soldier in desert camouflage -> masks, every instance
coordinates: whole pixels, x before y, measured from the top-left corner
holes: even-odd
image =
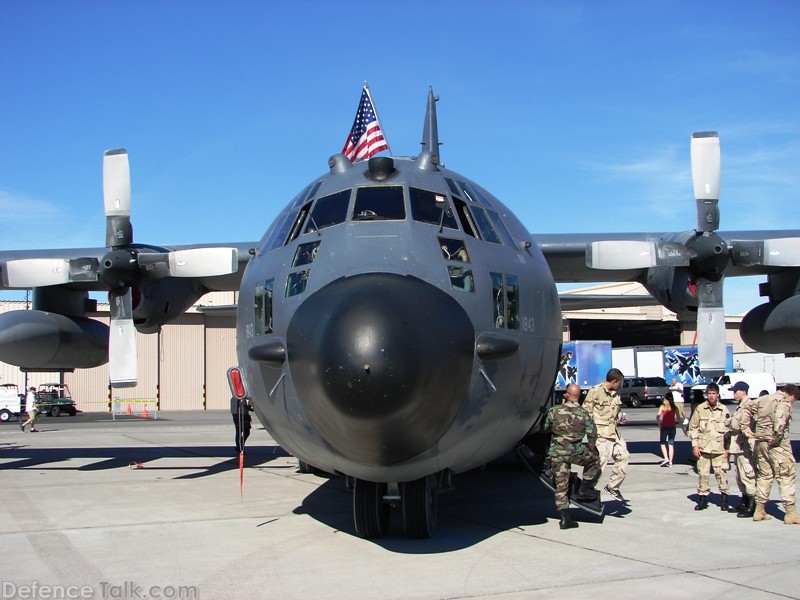
[[[578,404],[581,391],[577,384],[569,384],[565,391],[563,404],[551,407],[545,418],[544,431],[552,431],[552,439],[548,453],[555,490],[555,502],[561,516],[559,525],[562,530],[579,526],[569,515],[569,500],[568,495],[571,464],[583,465],[583,480],[575,499],[579,501],[592,502],[599,498],[599,493],[594,487],[600,477],[599,456],[596,449],[597,431],[590,414]],[[584,437],[588,440],[587,444],[583,444]]]
[[[729,431],[725,434],[729,442],[728,452],[735,466],[735,473],[737,485],[741,493],[741,501],[738,508],[729,507],[729,512],[736,512],[739,518],[750,518],[754,516],[756,499],[756,461],[753,449],[753,441],[742,429],[741,423],[748,405],[757,401],[748,397],[749,385],[742,381],[738,381],[730,388],[734,395],[734,399],[739,405],[729,422]],[[752,431],[748,426],[748,431]]]
[[[725,447],[725,435],[729,428],[730,414],[727,408],[719,402],[719,386],[715,383],[710,383],[706,388],[706,401],[698,405],[692,415],[689,425],[689,436],[691,440],[693,456],[697,459],[697,468],[699,476],[698,501],[695,510],[703,510],[708,507],[709,485],[709,471],[713,470],[721,495],[720,510],[728,511],[728,497],[729,487],[727,479],[727,471],[729,467],[728,453]]]
[[[763,396],[749,406],[742,420],[743,430],[754,420],[756,426],[751,434],[755,441],[757,464],[756,493],[756,509],[753,517],[753,521],[763,521],[771,518],[765,511],[773,480],[777,480],[780,494],[786,513],[784,519],[784,524],[800,524],[800,516],[795,512],[796,491],[796,466],[789,440],[789,426],[792,416],[792,405],[800,395],[800,389],[795,385],[788,385],[774,394]]]

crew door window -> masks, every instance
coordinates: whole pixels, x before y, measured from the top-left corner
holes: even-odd
[[[518,276],[491,272],[490,276],[492,283],[493,315],[495,328],[518,329],[520,320],[519,315],[519,283]]]
[[[257,286],[255,292],[255,314],[256,334],[268,334],[273,332],[273,307],[272,296],[274,284],[274,279],[265,280],[264,286]]]

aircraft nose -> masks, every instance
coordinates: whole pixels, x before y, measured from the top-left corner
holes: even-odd
[[[313,294],[298,307],[289,325],[287,343],[292,375],[300,402],[311,422],[326,442],[343,455],[360,463],[381,466],[403,462],[427,450],[437,442],[455,418],[468,387],[473,359],[474,329],[468,315],[456,300],[441,290],[414,277],[389,274],[363,274],[336,280]]]

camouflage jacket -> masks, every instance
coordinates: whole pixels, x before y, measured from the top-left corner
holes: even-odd
[[[755,399],[746,398],[740,402],[736,411],[729,421],[729,432],[727,435],[730,440],[729,454],[739,454],[752,449],[753,445],[751,441],[744,432],[748,430],[752,431],[751,424],[745,427],[741,424],[747,411],[747,407],[756,403]]]
[[[757,441],[768,441],[773,438],[778,440],[779,444],[788,444],[789,423],[792,417],[792,405],[785,394],[779,391],[773,394],[766,395],[759,398],[745,407],[745,412],[742,418],[742,427],[750,427],[754,421],[754,436]]]
[[[726,451],[724,445],[724,438],[727,431],[730,418],[730,414],[726,406],[719,402],[712,408],[707,401],[697,406],[692,415],[689,425],[689,435],[693,448],[698,446],[701,452],[713,454],[722,454]]]
[[[560,457],[573,454],[586,436],[589,442],[597,442],[597,431],[594,423],[589,413],[576,402],[567,402],[563,404],[551,407],[546,416],[543,431],[552,431],[552,438],[548,454],[552,457]]]
[[[590,414],[596,425],[599,437],[604,439],[617,440],[621,437],[617,428],[617,424],[621,408],[621,401],[619,395],[616,391],[607,391],[605,387],[602,383],[591,388],[587,394],[582,407]]]

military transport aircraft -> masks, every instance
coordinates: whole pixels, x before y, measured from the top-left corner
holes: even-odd
[[[748,313],[740,332],[750,347],[767,352],[800,353],[800,230],[763,232],[718,232],[719,141],[716,133],[694,133],[691,148],[697,210],[697,227],[682,232],[548,235],[530,231],[483,186],[441,165],[435,95],[429,90],[421,151],[416,157],[380,156],[352,163],[342,153],[330,157],[327,172],[310,182],[281,212],[259,242],[172,247],[134,243],[130,217],[129,165],[125,150],[107,151],[104,158],[104,190],[107,231],[105,248],[0,252],[3,288],[33,288],[33,310],[0,314],[0,359],[23,368],[52,370],[94,367],[110,360],[111,385],[133,384],[136,379],[135,331],[155,332],[210,290],[238,290],[237,345],[240,378],[261,422],[280,445],[307,466],[346,476],[353,486],[355,531],[365,539],[385,534],[391,507],[400,507],[407,536],[424,539],[435,532],[438,493],[452,486],[452,475],[480,466],[508,452],[538,428],[559,367],[562,307],[555,282],[638,281],[663,305],[697,324],[701,362],[710,373],[724,370],[723,280],[728,276],[765,274],[762,292],[769,301]],[[90,290],[107,290],[110,298],[110,327],[87,318]],[[624,300],[580,297],[574,306],[621,304]]]

